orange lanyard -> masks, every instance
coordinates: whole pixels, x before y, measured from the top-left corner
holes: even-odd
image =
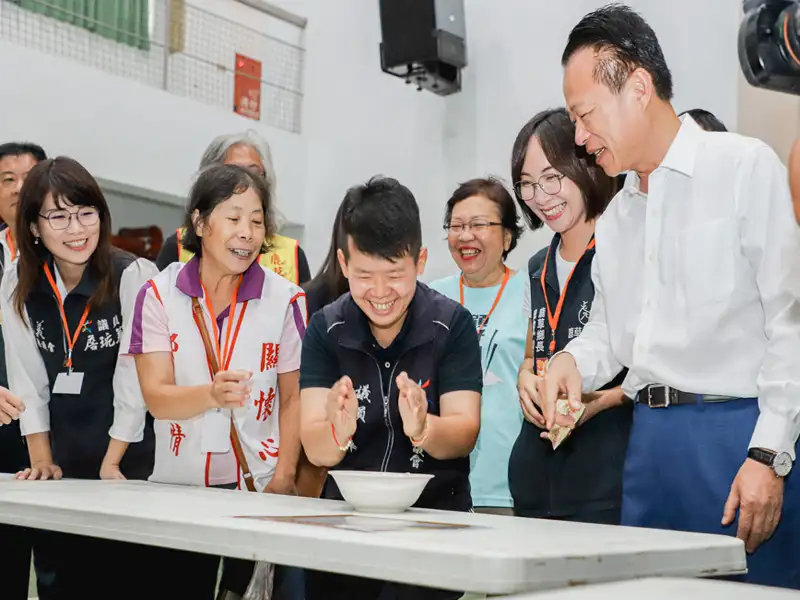
[[[216,347],[217,359],[222,371],[228,370],[246,309],[248,302],[245,301],[239,314],[238,320],[231,339],[239,287],[243,278],[240,277],[232,296],[229,312],[224,349],[224,353],[220,346],[220,333],[217,326],[217,322],[210,297],[201,281],[201,284],[204,294],[206,305],[210,315],[214,332],[214,340]]]
[[[73,365],[72,360],[73,348],[83,328],[88,316],[90,308],[88,304],[85,308],[76,330],[71,336],[69,332],[69,327],[63,304],[63,300],[48,264],[44,263],[44,271],[50,285],[55,294],[63,324],[67,347],[67,357],[63,365],[71,370]]]
[[[489,319],[499,302],[510,276],[510,270],[505,266],[505,273],[500,288],[488,313],[481,324],[477,329],[479,335]],[[464,306],[464,278],[462,273],[459,282],[460,305]]]
[[[6,234],[6,238],[8,249],[9,247],[10,257],[12,262],[16,259],[16,249],[11,235],[11,231],[12,230],[8,229]]]
[[[546,275],[550,252],[548,252],[546,256],[540,279],[546,306],[547,316],[551,331],[552,338],[549,345],[549,354],[551,355],[555,352],[556,344],[556,333],[568,287],[572,276],[580,260],[574,265],[563,287],[556,308],[554,315],[551,311],[546,286]],[[587,246],[584,253],[595,247],[595,241],[593,238]]]

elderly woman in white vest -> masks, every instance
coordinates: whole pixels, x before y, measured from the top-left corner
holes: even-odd
[[[300,288],[258,264],[258,256],[268,249],[264,243],[275,230],[269,188],[264,179],[239,166],[215,165],[200,173],[190,194],[184,243],[195,255],[188,263],[173,263],[143,287],[138,296],[129,334],[129,354],[134,355],[145,402],[155,420],[156,458],[152,481],[167,483],[288,494],[295,494],[295,478],[299,452],[299,373],[301,342],[307,320],[305,296]],[[219,558],[185,552],[177,562],[175,575],[187,583],[186,598],[213,598]],[[220,588],[243,595],[249,581],[253,563],[226,560]]]
[[[274,207],[277,181],[271,150],[267,140],[252,129],[242,133],[223,134],[214,138],[203,153],[197,170],[203,170],[215,164],[234,164],[245,168],[265,179],[272,193]],[[276,233],[283,227],[285,219],[278,210],[274,210],[277,227],[274,234],[268,237],[270,251],[261,255],[259,261],[263,266],[281,275],[293,283],[302,284],[311,279],[310,270],[305,253],[296,240]],[[181,242],[184,229],[182,227],[167,236],[155,262],[159,270],[163,270],[174,261],[187,262],[191,257],[191,252]]]

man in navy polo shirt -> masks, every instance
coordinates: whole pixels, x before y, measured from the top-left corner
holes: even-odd
[[[428,252],[422,247],[418,205],[410,191],[392,178],[374,178],[364,185],[353,187],[347,193],[340,235],[346,246],[338,250],[338,259],[351,291],[317,313],[311,319],[304,339],[300,373],[301,399],[301,440],[312,463],[332,469],[424,473],[435,474],[415,506],[468,512],[472,506],[469,484],[469,456],[479,433],[482,374],[478,336],[470,313],[457,303],[416,281],[423,272]],[[361,600],[388,599],[442,600],[459,598],[461,594],[310,571],[306,579],[306,600],[357,598]],[[333,479],[327,478],[323,498],[342,499]]]

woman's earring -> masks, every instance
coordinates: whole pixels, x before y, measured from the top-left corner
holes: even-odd
[[[35,237],[35,240],[34,242],[37,246],[39,243],[39,237]]]

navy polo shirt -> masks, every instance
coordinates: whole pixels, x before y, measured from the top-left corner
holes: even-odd
[[[374,338],[368,320],[348,293],[312,316],[304,339],[300,375],[300,388],[331,388],[344,374],[352,378],[359,404],[358,425],[353,441],[354,447],[334,469],[374,470],[394,472],[414,472],[435,474],[415,506],[450,510],[468,510],[472,505],[469,484],[469,455],[444,461],[435,459],[419,448],[414,448],[404,433],[398,406],[397,376],[403,371],[422,387],[428,399],[428,413],[440,415],[440,398],[447,393],[458,391],[482,392],[482,373],[478,337],[471,314],[457,303],[419,282],[400,332],[388,347],[382,348]],[[341,497],[330,478],[322,495],[328,498]]]

